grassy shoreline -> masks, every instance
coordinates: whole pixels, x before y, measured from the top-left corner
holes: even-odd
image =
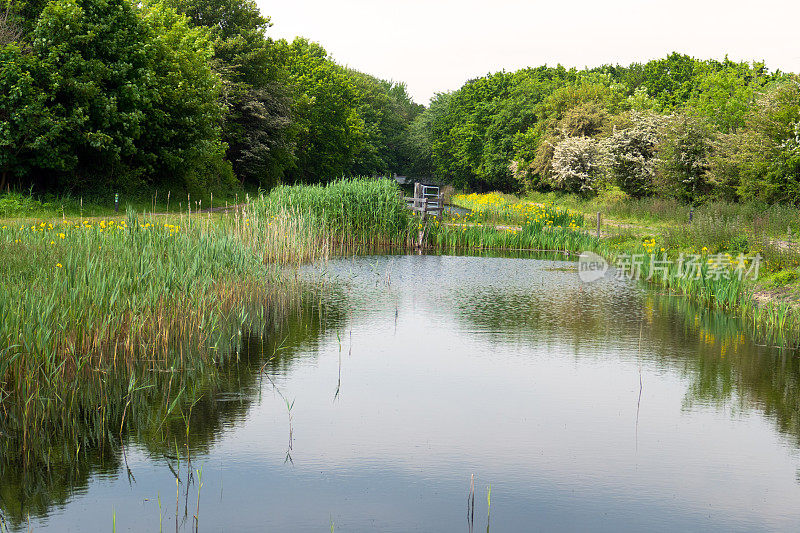
[[[800,223],[800,214],[783,206],[767,208],[729,204],[713,204],[694,210],[692,223],[688,219],[688,210],[661,200],[625,200],[614,194],[589,200],[572,195],[534,194],[525,199],[497,193],[482,195],[456,195],[453,200],[456,205],[482,211],[479,216],[496,224],[520,223],[517,212],[544,207],[565,210],[579,217],[594,220],[597,211],[611,213],[615,218],[604,217],[600,238],[595,237],[593,227],[582,248],[571,251],[594,251],[612,262],[623,256],[638,255],[642,260],[639,278],[654,286],[686,297],[701,304],[729,312],[742,319],[743,326],[761,341],[794,348],[800,346],[800,292],[796,283],[800,251],[780,238],[779,229],[786,222],[789,228]],[[756,252],[762,259],[759,280],[740,279],[733,267],[740,255],[751,258]],[[698,259],[698,279],[687,279],[678,268],[679,259],[693,257]],[[661,261],[670,261],[670,268],[665,270]]]

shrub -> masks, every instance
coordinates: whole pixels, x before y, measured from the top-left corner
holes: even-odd
[[[712,190],[707,176],[708,160],[712,145],[712,134],[710,126],[702,119],[686,113],[682,113],[671,116],[664,129],[664,133],[657,146],[656,185],[662,194],[698,204]]]
[[[598,185],[598,180],[601,174],[601,151],[596,140],[588,137],[568,137],[557,144],[554,149],[552,164],[553,168],[551,180],[556,187],[564,190],[588,195],[596,193]]]
[[[632,112],[629,117],[631,125],[615,132],[603,142],[609,176],[620,188],[634,198],[646,197],[653,192],[656,167],[655,149],[659,141],[660,131],[664,128],[665,121],[663,117],[653,113]]]

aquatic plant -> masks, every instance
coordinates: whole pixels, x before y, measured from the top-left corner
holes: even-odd
[[[244,332],[270,320],[280,292],[290,281],[264,265],[252,242],[245,243],[232,231],[203,217],[168,220],[140,219],[132,211],[125,220],[85,220],[77,223],[58,221],[0,229],[0,313],[5,318],[0,325],[0,400],[3,455],[27,462],[50,462],[86,447],[103,445],[110,435],[118,435],[126,421],[137,418],[140,402],[162,402],[161,419],[171,415],[177,395],[183,394],[188,402],[213,373],[209,370],[233,354]],[[73,435],[72,451],[32,445],[56,435]]]
[[[267,195],[262,195],[246,206],[250,234],[267,245],[264,260],[286,263],[323,258],[330,254],[356,253],[390,247],[407,248],[413,243],[412,214],[405,207],[399,187],[393,180],[362,178],[335,181],[326,185],[279,186]]]

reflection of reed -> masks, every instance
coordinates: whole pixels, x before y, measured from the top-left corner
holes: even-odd
[[[467,513],[468,529],[470,533],[473,533],[474,519],[475,498],[474,481],[474,474],[472,474],[470,481],[470,489],[468,494],[467,505]]]
[[[684,409],[697,405],[724,405],[736,401],[742,411],[758,411],[775,421],[778,430],[791,437],[795,446],[800,444],[800,366],[796,351],[756,344],[748,330],[743,328],[741,319],[697,305],[675,297],[648,297],[645,304],[664,318],[650,323],[650,340],[653,345],[664,344],[675,348],[663,351],[661,362],[692,378],[684,402]]]
[[[125,465],[127,448],[136,443],[154,457],[166,459],[166,464],[180,483],[185,481],[184,471],[176,472],[173,465],[180,462],[174,443],[176,438],[186,442],[184,452],[194,456],[207,453],[225,427],[242,419],[261,392],[260,376],[289,373],[300,349],[305,353],[318,342],[327,322],[342,323],[344,295],[310,292],[292,296],[295,300],[273,310],[266,326],[251,330],[243,329],[239,347],[231,353],[220,356],[221,364],[212,366],[195,365],[182,372],[153,372],[149,383],[134,382],[135,394],[130,394],[132,381],[106,377],[106,394],[122,399],[116,412],[107,413],[110,431],[96,442],[87,424],[74,428],[87,444],[69,453],[69,434],[59,438],[28,440],[36,456],[46,456],[49,448],[49,464],[24,466],[16,462],[14,439],[0,438],[0,509],[11,530],[18,529],[28,519],[47,515],[53,507],[66,504],[75,493],[85,490],[93,476],[100,473],[110,476],[128,471]],[[75,394],[90,394],[91,390],[76,390]]]
[[[640,321],[639,340],[637,354],[637,362],[639,378],[639,390],[637,402],[635,430],[635,448],[638,453],[638,439],[639,417],[643,386],[642,375],[641,352],[642,337],[643,329],[643,321]]]
[[[468,331],[490,334],[495,342],[523,342],[527,339],[540,345],[549,342],[573,347],[583,357],[607,357],[608,350],[578,350],[602,338],[620,348],[616,351],[622,359],[635,357],[639,379],[636,422],[638,442],[638,422],[643,394],[643,374],[647,366],[668,370],[691,378],[683,407],[690,408],[696,404],[721,406],[735,401],[742,411],[758,411],[774,421],[779,431],[790,436],[795,445],[800,445],[800,363],[795,350],[759,345],[760,333],[754,331],[740,318],[693,303],[679,296],[664,296],[642,291],[631,285],[612,283],[581,291],[571,278],[556,272],[543,271],[526,287],[496,285],[491,287],[471,286],[452,289],[449,294],[455,306],[454,315]]]

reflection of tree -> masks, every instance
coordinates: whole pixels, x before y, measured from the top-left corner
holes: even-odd
[[[515,332],[520,338],[540,343],[555,342],[574,345],[576,353],[596,353],[579,351],[580,344],[602,339],[621,347],[621,356],[637,357],[641,327],[642,349],[648,364],[677,372],[691,380],[684,402],[685,409],[700,405],[726,405],[742,412],[758,411],[776,422],[777,428],[800,447],[800,361],[795,352],[756,344],[748,333],[741,320],[688,302],[685,298],[665,296],[612,287],[585,290],[578,286],[559,284],[556,290],[534,292],[519,290],[506,291],[501,288],[485,291],[471,289],[455,293],[456,316],[470,329],[485,332],[501,341],[508,340],[508,332]]]
[[[591,341],[607,336],[609,331],[619,330],[629,333],[635,330],[637,340],[639,324],[643,313],[640,301],[633,292],[623,286],[616,286],[614,290],[602,291],[582,290],[580,286],[561,285],[547,291],[533,292],[527,287],[510,290],[499,288],[490,290],[470,288],[462,291],[455,291],[454,301],[457,318],[467,323],[467,327],[492,334],[499,340],[506,338],[510,332],[533,340],[558,339],[564,341],[570,339],[576,342]]]
[[[243,419],[259,394],[261,370],[274,374],[288,373],[299,352],[314,354],[316,344],[330,322],[342,322],[341,296],[328,293],[310,295],[299,304],[284,309],[260,329],[243,332],[239,349],[226,358],[224,364],[204,366],[198,363],[182,372],[157,372],[147,388],[128,396],[129,382],[109,377],[105,383],[106,393],[120,399],[111,406],[118,411],[107,419],[113,421],[101,429],[106,433],[99,436],[92,419],[68,421],[83,440],[76,444],[72,439],[48,440],[33,443],[36,456],[47,460],[26,466],[15,460],[17,451],[15,439],[3,439],[0,443],[0,506],[3,516],[14,529],[21,527],[29,517],[46,516],[54,507],[65,505],[76,491],[84,489],[95,474],[125,475],[125,455],[119,439],[119,429],[125,412],[125,448],[135,445],[153,457],[177,464],[176,450],[191,457],[207,452],[220,436],[223,429]]]
[[[651,327],[654,342],[681,341],[686,355],[677,358],[693,381],[684,403],[688,407],[697,404],[719,404],[735,401],[741,411],[757,410],[776,422],[779,431],[789,436],[795,445],[800,445],[800,359],[795,351],[757,345],[743,333],[744,327],[740,320],[715,311],[699,307],[678,298],[653,298],[652,303],[667,320],[660,320]]]

